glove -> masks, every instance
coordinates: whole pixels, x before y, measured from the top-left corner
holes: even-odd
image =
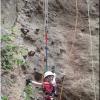
[[[30,79],[26,79],[26,86],[29,85],[30,82],[31,84],[31,80]]]

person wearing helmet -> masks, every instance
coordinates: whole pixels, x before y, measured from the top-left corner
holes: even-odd
[[[43,86],[43,90],[44,88],[45,92],[49,91],[47,92],[51,92],[51,94],[55,92],[56,80],[56,74],[51,72],[52,71],[47,71],[44,75]]]
[[[56,86],[56,74],[51,72],[52,71],[47,71],[44,75],[44,82],[46,78],[47,80],[48,78],[48,82],[49,81],[54,85],[52,86]]]
[[[43,90],[43,91],[45,94],[45,100],[52,100],[50,98],[53,96],[55,96],[56,90],[55,91],[56,87],[56,74],[50,71],[48,71],[44,73],[43,79],[43,83],[41,83],[34,81],[28,81],[36,85],[42,86]]]

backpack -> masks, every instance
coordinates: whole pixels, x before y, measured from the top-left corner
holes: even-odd
[[[46,94],[50,94],[54,91],[54,87],[51,83],[47,82],[43,82],[43,90]]]

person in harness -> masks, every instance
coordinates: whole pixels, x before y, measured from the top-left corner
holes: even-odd
[[[56,89],[55,91],[56,87],[55,89],[56,85],[56,74],[51,72],[52,71],[48,71],[44,74],[44,78],[42,86],[43,90],[43,91],[45,94],[45,99],[47,100],[51,100],[51,98],[55,96],[55,93]]]
[[[43,79],[43,83],[40,83],[35,81],[27,80],[28,83],[30,83],[30,82],[36,85],[42,86],[43,91],[45,95],[45,97],[44,95],[45,100],[53,100],[53,97],[56,96],[57,96],[56,91],[57,84],[56,83],[56,74],[50,71],[48,71],[44,73]]]

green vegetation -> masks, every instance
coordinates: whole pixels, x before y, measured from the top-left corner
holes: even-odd
[[[1,49],[1,62],[2,68],[6,70],[10,70],[14,68],[14,66],[19,66],[24,64],[25,66],[26,64],[26,63],[23,57],[23,55],[27,54],[27,50],[23,47],[18,46],[12,43],[9,42],[12,41],[14,38],[14,36],[10,34],[11,35],[2,35],[2,38],[1,38],[4,43],[5,41],[5,45],[3,45],[3,47]]]
[[[32,84],[30,84],[26,86],[24,92],[25,90],[26,97],[25,95],[25,100],[31,100],[31,98],[33,98],[37,100],[38,99],[37,94],[42,91],[41,90],[40,88],[32,88]]]
[[[23,56],[22,51],[23,53],[22,49],[21,49],[17,46],[9,44],[10,45],[7,45],[1,49],[1,61],[2,63],[1,64],[3,69],[8,70],[9,69],[13,69],[14,66],[18,65],[19,66],[27,63],[25,62],[23,57],[22,54]],[[24,53],[25,53],[25,52],[24,51]]]
[[[16,46],[10,45],[9,45],[5,46],[5,47],[1,49],[1,64],[3,69],[12,69],[15,62],[13,58],[14,53],[17,49]]]
[[[15,39],[14,35],[10,34],[6,34],[8,35],[2,35],[1,37],[1,41],[7,42],[11,41]]]
[[[2,98],[1,96],[1,100],[8,100],[8,97],[7,96],[3,96]]]
[[[34,92],[31,85],[30,84],[26,86],[25,91],[26,95],[25,100],[31,100],[31,96],[32,97],[34,93],[32,92]]]

